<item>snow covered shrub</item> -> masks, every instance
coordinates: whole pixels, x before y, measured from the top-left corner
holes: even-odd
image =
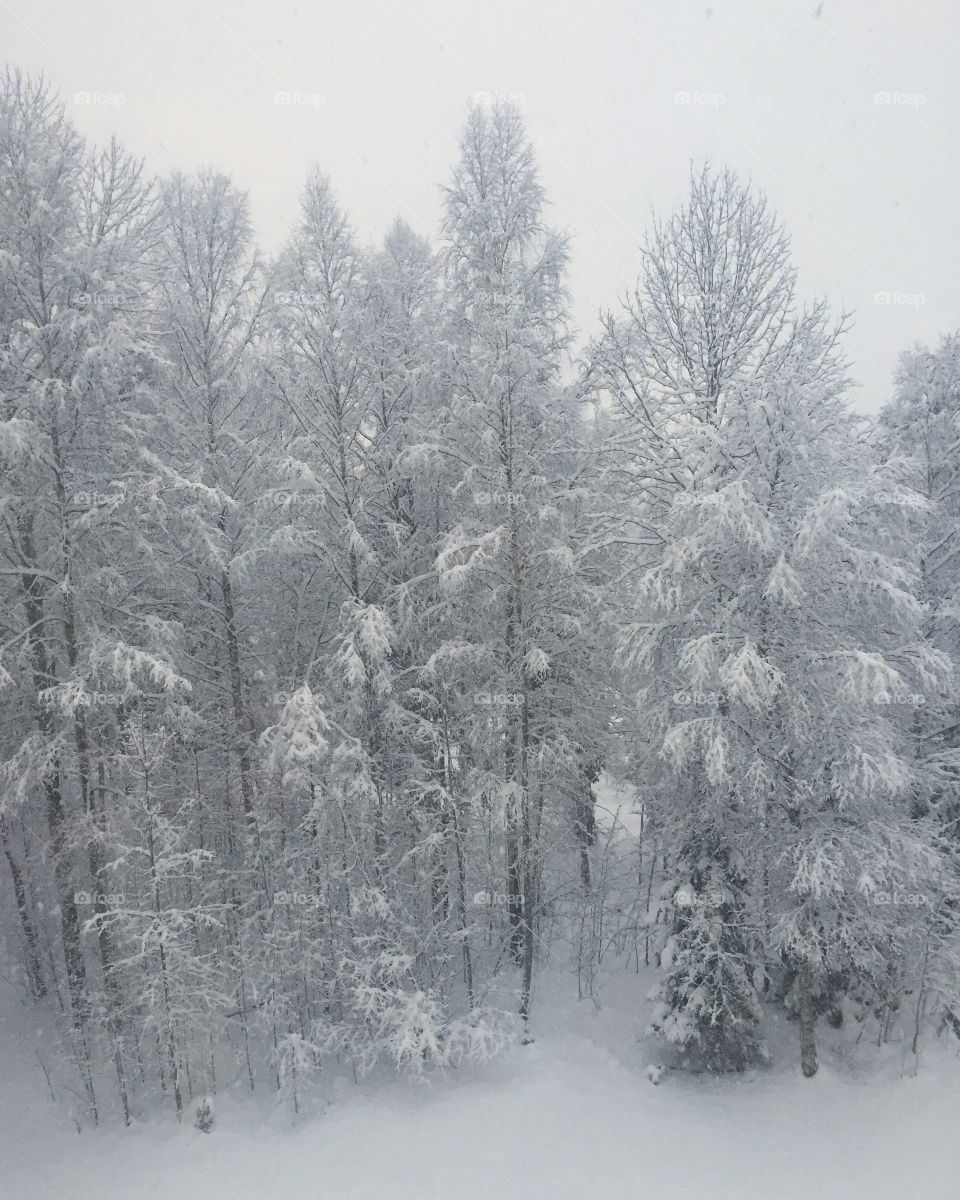
[[[413,956],[385,949],[373,958],[354,960],[345,976],[350,1008],[355,1023],[346,1036],[349,1049],[363,1069],[369,1069],[378,1061],[384,1059],[418,1076],[431,1067],[443,1067],[468,1062],[482,1062],[510,1044],[519,1035],[520,1023],[514,1015],[490,1007],[476,1008],[460,1018],[451,1014],[449,1003],[434,989],[417,986]]]
[[[766,1062],[767,1053],[760,1031],[761,1006],[755,981],[757,946],[745,929],[744,912],[748,909],[741,883],[729,871],[725,879],[716,865],[712,863],[697,887],[694,883],[680,890],[674,922],[659,960],[668,973],[658,992],[658,1004],[652,1020],[652,1030],[661,1034],[676,1049],[678,1062],[689,1069],[715,1072],[738,1071]]]
[[[280,1092],[292,1105],[294,1112],[299,1112],[303,1090],[320,1071],[324,1046],[322,1037],[312,1042],[299,1034],[291,1032],[279,1039],[276,1048],[276,1065]]]
[[[494,1057],[519,1041],[524,1035],[524,1027],[519,1015],[484,1005],[450,1022],[446,1046],[446,1064],[456,1067],[462,1063],[480,1064]]]
[[[206,1133],[211,1132],[214,1126],[215,1119],[213,1105],[209,1097],[203,1097],[196,1105],[194,1111],[194,1127],[201,1132]]]

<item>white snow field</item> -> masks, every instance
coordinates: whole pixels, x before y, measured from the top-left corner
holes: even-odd
[[[0,1195],[5,1200],[518,1200],[684,1200],[957,1200],[960,1195],[960,1069],[951,1046],[932,1044],[913,1078],[913,1058],[898,1047],[825,1049],[819,1076],[804,1081],[791,1056],[793,1025],[774,1030],[778,1063],[767,1072],[731,1079],[667,1076],[655,1087],[645,1075],[656,1048],[636,1038],[635,1014],[650,981],[625,972],[605,989],[618,994],[598,1012],[588,1001],[576,1006],[540,1002],[550,1010],[533,1043],[479,1070],[452,1072],[423,1086],[393,1078],[358,1088],[340,1079],[325,1110],[292,1122],[290,1114],[232,1095],[217,1097],[215,1129],[208,1136],[167,1116],[131,1128],[76,1131],[63,1105],[53,1105],[35,1058],[32,1037],[9,1007],[0,1034]],[[575,1032],[558,1033],[562,1019]]]

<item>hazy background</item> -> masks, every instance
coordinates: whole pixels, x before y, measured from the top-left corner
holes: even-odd
[[[960,325],[960,156],[958,86],[960,7],[948,0],[833,0],[635,3],[626,0],[452,3],[441,0],[351,0],[346,4],[284,0],[167,0],[163,5],[99,0],[0,0],[0,53],[12,64],[44,72],[60,88],[77,127],[98,141],[115,132],[157,172],[214,164],[248,190],[260,245],[269,254],[278,249],[296,218],[299,192],[309,164],[316,161],[330,176],[362,241],[378,240],[398,213],[422,233],[435,237],[441,216],[440,185],[448,176],[466,103],[478,91],[521,96],[556,225],[571,233],[574,312],[581,340],[594,333],[598,309],[612,304],[637,274],[639,241],[652,209],[663,211],[683,196],[690,160],[729,162],[765,190],[789,228],[804,295],[822,294],[856,314],[848,348],[858,380],[857,406],[874,411],[887,397],[898,351]],[[278,92],[307,103],[276,103]]]

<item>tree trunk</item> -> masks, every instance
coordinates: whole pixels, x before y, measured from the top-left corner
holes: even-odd
[[[523,961],[523,915],[522,892],[521,835],[520,827],[522,823],[515,810],[513,796],[505,820],[505,844],[507,899],[509,927],[509,947],[512,960],[519,967]],[[517,785],[517,748],[513,740],[515,731],[507,717],[508,730],[505,740],[505,775],[508,782]]]
[[[40,999],[45,998],[47,991],[39,950],[38,936],[29,907],[25,883],[21,869],[14,856],[10,845],[5,820],[0,813],[0,840],[10,870],[23,942],[26,973],[30,988],[35,998]]]
[[[466,865],[462,830],[459,823],[456,800],[453,793],[453,776],[451,768],[451,753],[448,720],[445,709],[443,726],[444,736],[444,748],[443,761],[445,776],[445,788],[451,807],[451,817],[457,865],[457,880],[456,905],[458,932],[460,937],[463,962],[464,979],[469,1009],[473,1009],[475,1005],[472,955],[469,941],[466,893]]]
[[[521,857],[523,888],[521,899],[523,917],[522,960],[522,978],[520,1015],[526,1029],[529,1019],[534,958],[534,935],[535,895],[537,880],[533,851],[532,819],[528,781],[529,729],[529,712],[526,686],[524,686],[521,716],[521,748],[522,824]]]
[[[818,1069],[815,1029],[816,1016],[813,989],[813,970],[808,962],[801,965],[798,975],[798,1006],[800,1037],[801,1067],[804,1076],[808,1078],[814,1076]]]
[[[585,894],[590,891],[592,883],[589,849],[595,844],[596,836],[595,813],[595,800],[591,780],[585,771],[580,774],[581,791],[577,797],[577,811],[575,817],[575,832],[579,850],[581,884]]]
[[[61,759],[56,754],[43,779],[51,859],[53,866],[67,976],[68,991],[74,1024],[79,1026],[85,1013],[85,971],[79,917],[66,841],[66,817],[61,789]],[[36,703],[35,716],[39,732],[48,745],[55,741],[56,734],[51,713],[41,699],[41,692],[55,683],[45,639],[46,623],[41,596],[40,579],[26,570],[22,576],[22,597],[28,624],[28,641],[31,652]],[[33,542],[29,528],[22,531],[22,551],[26,561],[34,562]]]
[[[241,798],[248,830],[255,831],[255,816],[253,796],[253,772],[250,750],[254,737],[253,725],[245,705],[240,660],[239,640],[236,629],[234,601],[229,567],[222,572],[221,583],[233,715],[236,732],[235,745],[239,766]]]

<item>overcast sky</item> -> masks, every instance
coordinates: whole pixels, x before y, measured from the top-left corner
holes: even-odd
[[[521,96],[555,225],[571,233],[573,310],[581,340],[594,333],[598,309],[612,304],[637,275],[639,242],[652,210],[665,211],[683,196],[690,161],[729,162],[766,192],[790,230],[803,294],[824,294],[856,315],[847,348],[858,380],[857,406],[874,411],[887,398],[898,351],[960,326],[960,83],[960,6],[949,0],[766,0],[659,0],[562,0],[540,4],[519,0],[350,0],[345,4],[303,0],[167,0],[163,4],[108,0],[0,0],[0,48],[12,64],[43,71],[60,88],[77,127],[98,141],[115,132],[157,172],[214,164],[249,191],[259,243],[267,253],[278,249],[295,219],[300,188],[311,162],[329,173],[362,241],[378,240],[398,213],[424,234],[437,234],[441,204],[438,185],[447,179],[467,101],[478,92]]]

